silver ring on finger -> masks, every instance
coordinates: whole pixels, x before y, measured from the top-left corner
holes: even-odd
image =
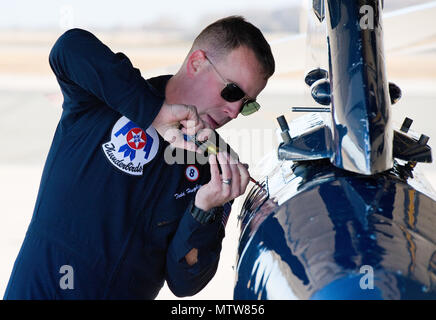
[[[233,179],[222,179],[222,183],[229,185],[231,184],[232,180]]]

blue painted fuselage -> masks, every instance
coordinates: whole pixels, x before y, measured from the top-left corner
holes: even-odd
[[[377,0],[325,0],[328,31],[329,65],[329,79],[331,98],[331,115],[319,118],[308,116],[312,123],[301,134],[290,137],[279,147],[278,155],[265,165],[269,169],[264,188],[254,187],[246,199],[240,216],[241,232],[238,251],[236,280],[234,292],[234,299],[436,299],[436,195],[415,169],[416,161],[431,162],[431,151],[426,144],[427,138],[413,139],[391,128],[389,92],[385,72],[381,18],[381,3]],[[367,12],[373,23],[363,27],[362,12]]]

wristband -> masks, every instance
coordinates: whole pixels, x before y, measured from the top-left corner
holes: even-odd
[[[205,211],[195,206],[194,202],[193,200],[190,208],[190,212],[193,217],[200,223],[204,225],[204,224],[208,224],[213,222],[215,220],[216,212],[215,207],[208,211]]]

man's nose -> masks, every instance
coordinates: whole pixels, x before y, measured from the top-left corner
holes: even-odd
[[[238,115],[242,106],[242,101],[237,101],[233,103],[230,103],[226,106],[225,111],[229,116],[229,117],[233,119],[237,118]]]

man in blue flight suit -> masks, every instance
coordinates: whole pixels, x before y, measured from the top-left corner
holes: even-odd
[[[248,115],[260,108],[255,99],[264,88],[274,71],[274,60],[269,46],[260,31],[241,17],[233,16],[219,20],[205,28],[196,39],[181,68],[175,75],[161,76],[145,80],[124,54],[114,53],[91,33],[78,29],[69,30],[58,39],[50,53],[49,61],[64,96],[63,111],[46,162],[32,219],[16,261],[5,294],[4,299],[154,299],[165,282],[176,296],[194,295],[206,285],[216,272],[224,230],[222,221],[229,212],[229,202],[244,193],[249,181],[247,167],[223,152],[210,156],[207,164],[171,164],[164,158],[169,145],[195,152],[195,144],[183,140],[183,134],[197,134],[205,139],[204,128],[218,128],[241,114]]]

